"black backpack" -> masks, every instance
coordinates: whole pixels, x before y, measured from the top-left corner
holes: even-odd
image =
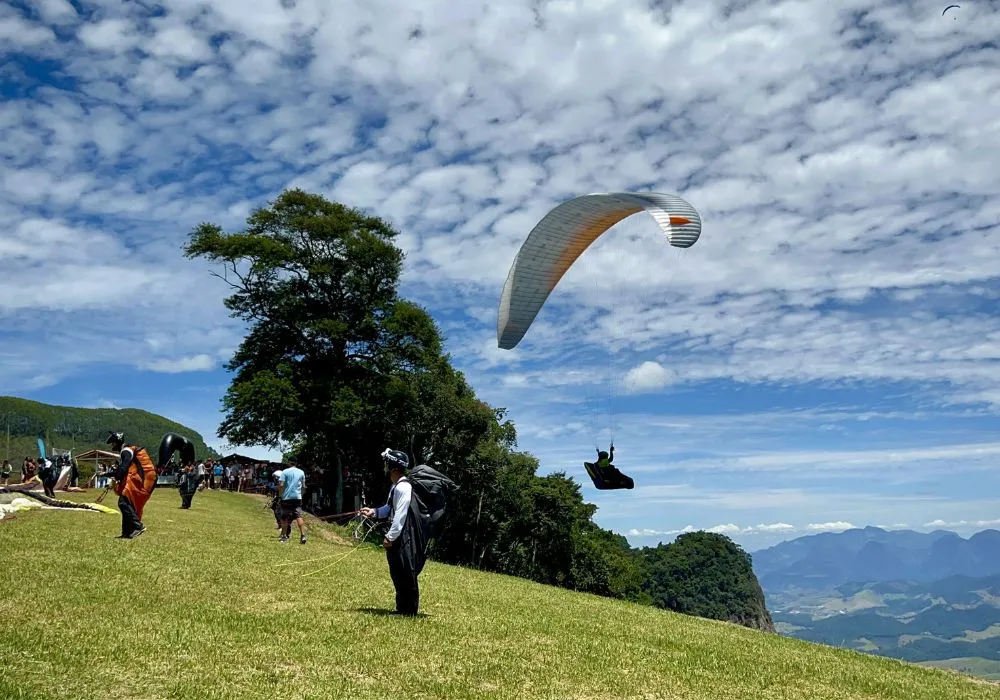
[[[412,486],[412,493],[415,498],[422,522],[430,538],[439,534],[443,525],[442,521],[447,507],[449,498],[460,490],[459,486],[447,476],[426,465],[422,464],[415,467],[404,477]]]

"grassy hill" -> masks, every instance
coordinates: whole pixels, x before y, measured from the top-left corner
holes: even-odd
[[[140,409],[83,408],[57,406],[15,397],[0,397],[0,459],[10,459],[16,470],[25,456],[38,457],[37,440],[39,434],[45,435],[46,449],[72,449],[75,454],[94,448],[107,449],[105,441],[109,430],[124,431],[127,439],[146,447],[154,460],[162,435],[167,432],[179,432],[194,441],[198,457],[219,456],[209,449],[200,434],[187,427],[163,417]],[[88,466],[81,464],[81,472],[90,473]],[[10,433],[10,447],[7,442],[7,429]]]
[[[538,698],[829,699],[968,700],[1000,697],[1000,687],[945,671],[809,643],[738,626],[540,585],[528,581],[429,562],[421,578],[423,617],[409,619],[388,615],[394,601],[384,555],[379,547],[352,549],[337,538],[332,527],[316,529],[307,545],[277,543],[273,518],[260,499],[235,493],[198,493],[191,511],[180,511],[175,491],[157,490],[146,509],[147,534],[135,541],[117,541],[118,516],[80,511],[35,511],[0,522],[0,586],[10,594],[0,602],[0,698],[246,698],[297,700],[301,698]]]

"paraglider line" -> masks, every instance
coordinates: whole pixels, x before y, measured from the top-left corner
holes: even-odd
[[[312,572],[304,574],[300,577],[310,576],[326,570],[341,562],[362,547],[361,545],[357,545],[347,552],[343,554],[326,566]]]

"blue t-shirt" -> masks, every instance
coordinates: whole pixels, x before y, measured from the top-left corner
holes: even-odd
[[[301,500],[305,474],[302,470],[296,467],[290,467],[282,471],[281,481],[285,484],[281,497],[282,500]]]

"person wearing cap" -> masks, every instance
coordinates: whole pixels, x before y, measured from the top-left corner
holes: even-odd
[[[291,521],[295,521],[300,532],[300,543],[305,544],[307,540],[301,506],[305,479],[305,473],[293,462],[289,467],[281,471],[279,478],[279,487],[281,502],[281,522],[282,530],[279,541],[283,543],[290,541]]]
[[[114,491],[119,497],[118,505],[122,515],[122,533],[120,537],[124,539],[134,539],[146,532],[142,520],[143,510],[155,487],[157,478],[156,469],[145,448],[133,445],[125,445],[124,434],[120,432],[110,432],[106,443],[120,453],[120,463],[111,475],[116,481]]]
[[[412,486],[405,475],[409,468],[409,456],[404,452],[387,448],[382,454],[384,469],[392,484],[386,504],[376,509],[365,507],[359,511],[367,517],[390,520],[390,527],[383,540],[391,579],[395,589],[396,599],[396,612],[403,615],[416,615],[419,607],[419,590],[418,577],[424,565],[427,540],[421,524],[419,512],[413,512],[418,506],[412,494]]]

